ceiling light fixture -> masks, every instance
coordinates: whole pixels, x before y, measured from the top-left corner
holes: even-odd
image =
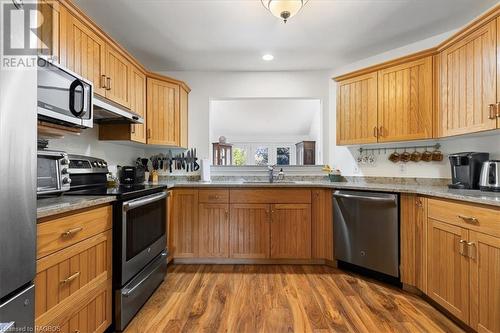
[[[262,59],[265,61],[272,61],[274,58],[275,57],[271,54],[266,54],[262,56]]]
[[[271,12],[275,16],[279,18],[283,19],[285,24],[288,20],[288,19],[296,15],[309,0],[261,0],[263,6]]]

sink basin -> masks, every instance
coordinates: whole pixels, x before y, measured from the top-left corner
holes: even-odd
[[[243,181],[244,184],[294,184],[297,182],[293,181],[275,181],[272,183],[264,181]]]

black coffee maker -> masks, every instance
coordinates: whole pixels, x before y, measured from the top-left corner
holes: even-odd
[[[450,154],[449,159],[451,167],[452,183],[448,185],[449,188],[458,189],[479,189],[479,179],[482,166],[482,163],[489,159],[489,153],[471,152],[464,152],[462,153]]]

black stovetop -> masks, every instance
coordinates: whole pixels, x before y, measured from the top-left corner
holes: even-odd
[[[141,196],[161,191],[166,187],[163,185],[154,185],[136,184],[131,185],[118,185],[113,187],[99,186],[86,187],[78,189],[74,189],[69,191],[64,194],[67,195],[91,195],[95,196],[99,195],[108,196],[127,197],[132,196]]]

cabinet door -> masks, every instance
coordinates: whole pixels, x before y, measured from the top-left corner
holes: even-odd
[[[272,215],[271,224],[271,258],[282,259],[306,259],[311,258],[311,204],[273,204],[271,210]]]
[[[469,231],[469,244],[468,248],[471,266],[471,288],[470,292],[471,298],[471,327],[479,332],[500,332],[500,238],[476,232]]]
[[[179,146],[184,148],[188,148],[188,91],[181,87],[180,92],[180,102],[179,131]]]
[[[441,136],[449,136],[488,130],[497,128],[497,121],[495,116],[490,114],[490,106],[496,103],[497,84],[496,79],[496,21],[491,22],[483,26],[441,52],[440,57],[440,73],[441,83],[440,92],[441,96],[440,117],[440,124]]]
[[[334,260],[334,255],[333,251],[334,247],[333,240],[333,223],[332,200],[332,189],[314,189],[312,192],[312,210],[311,215],[312,225],[311,229],[312,234],[311,238],[312,246],[312,258],[317,259],[326,259],[332,261]]]
[[[141,70],[134,66],[133,65],[131,69],[130,80],[130,109],[144,118],[144,125],[136,124],[132,124],[130,129],[131,135],[131,140],[137,142],[146,143],[146,124],[147,120],[146,109],[146,76]]]
[[[172,254],[174,258],[189,258],[198,256],[198,190],[188,189],[180,189],[172,191],[172,219],[171,234]]]
[[[53,56],[59,59],[59,49],[60,27],[60,3],[47,0],[40,0],[38,3],[38,14],[42,23],[38,28],[37,34],[39,39],[39,49],[38,53],[47,56]]]
[[[131,85],[130,78],[131,72],[130,70],[131,66],[130,62],[115,49],[111,45],[106,45],[106,98],[107,98],[127,108],[130,108],[130,96],[129,89]]]
[[[431,56],[426,58],[381,70],[378,74],[378,142],[400,141],[432,138],[433,81],[433,61]]]
[[[351,144],[372,143],[377,142],[377,73],[375,72],[338,83],[337,100],[337,144],[342,145]]]
[[[178,145],[179,113],[179,86],[168,82],[147,78],[147,140],[148,144],[168,145],[174,146]]]
[[[74,72],[93,82],[93,88],[95,93],[105,97],[106,93],[103,83],[103,79],[105,71],[105,42],[85,24],[75,17],[66,11],[61,20],[61,26],[60,49],[61,63]]]
[[[199,204],[199,257],[218,257],[225,258],[229,257],[229,204],[205,203]]]
[[[249,258],[254,259],[265,258],[269,258],[270,220],[270,205],[266,204],[231,204],[230,209],[230,258]]]
[[[428,232],[427,249],[428,279],[428,295],[455,316],[464,322],[469,324],[469,264],[466,255],[466,244],[468,237],[468,231],[462,228],[437,221],[432,219],[428,219],[427,224]]]

